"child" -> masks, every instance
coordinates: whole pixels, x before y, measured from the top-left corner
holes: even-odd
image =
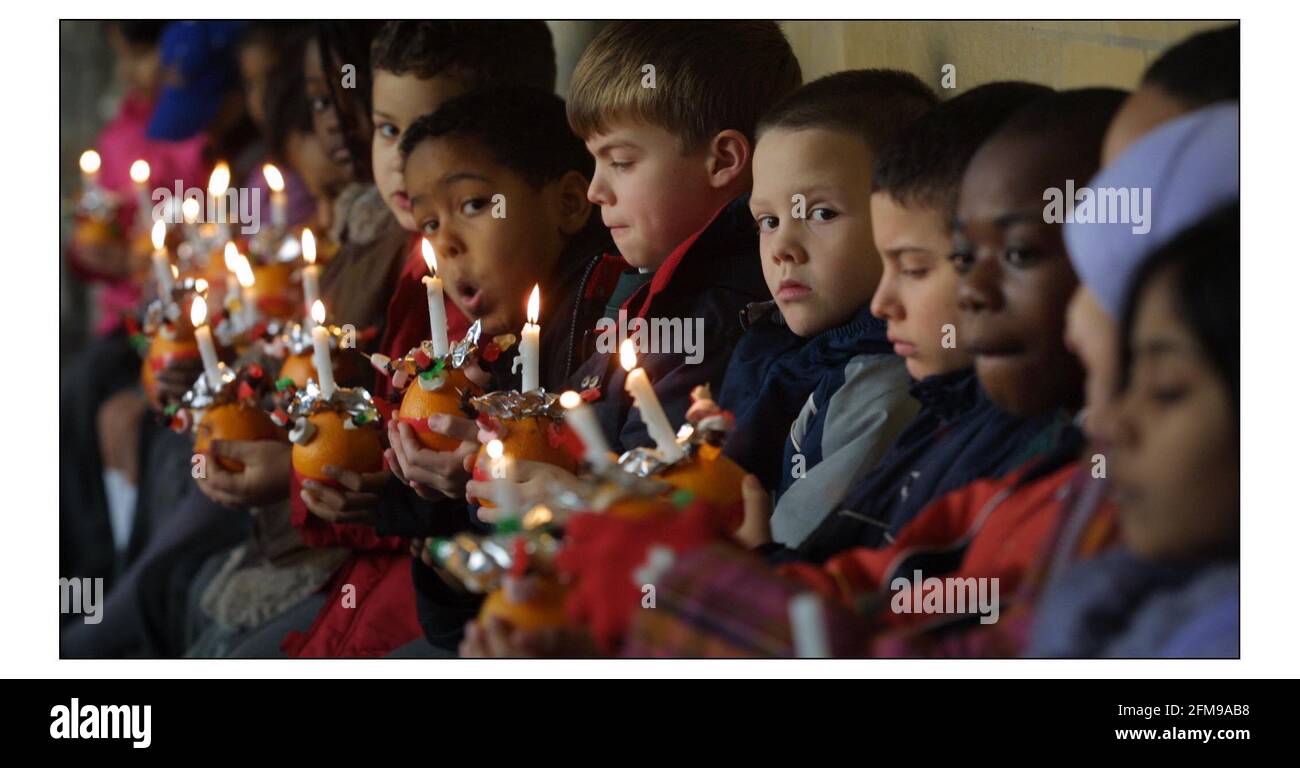
[[[573,388],[599,390],[594,406],[610,445],[617,452],[653,442],[624,389],[626,372],[618,365],[619,329],[632,333],[630,320],[679,322],[684,332],[671,349],[643,343],[637,354],[672,425],[682,424],[693,387],[708,382],[717,389],[742,328],[737,319],[745,304],[771,298],[755,261],[756,239],[745,198],[750,190],[754,135],[759,116],[801,84],[800,66],[777,23],[760,21],[609,22],[585,50],[574,72],[568,106],[569,122],[596,161],[588,193],[630,269],[621,276],[605,316],[610,320],[599,333],[592,329],[594,352],[572,377]],[[687,339],[686,328],[703,332]]]
[[[891,70],[859,70],[837,73],[808,84],[770,110],[759,123],[750,209],[759,229],[759,256],[767,285],[775,299],[737,346],[721,394],[721,404],[734,410],[738,425],[727,453],[771,483],[778,500],[771,521],[778,541],[795,547],[828,515],[854,480],[871,469],[916,413],[917,403],[907,394],[908,378],[902,359],[891,350],[884,323],[872,317],[870,303],[881,276],[881,262],[872,245],[871,168],[882,146],[937,101],[932,91],[913,75]]]
[[[963,325],[957,299],[957,275],[947,257],[952,253],[951,225],[961,176],[972,154],[1015,109],[1051,90],[1026,83],[1011,82],[982,85],[941,105],[906,128],[882,153],[873,173],[872,228],[883,263],[882,281],[872,300],[872,311],[888,323],[888,338],[905,361],[913,381],[911,393],[922,409],[874,470],[857,480],[836,512],[802,542],[798,556],[817,561],[851,546],[881,546],[906,525],[930,501],[979,477],[1000,475],[1025,461],[1024,446],[1053,421],[1051,414],[1023,419],[1001,410],[980,386],[972,367],[973,356],[963,343]],[[789,555],[769,546],[766,553],[777,559]]]
[[[470,317],[483,323],[484,333],[517,332],[524,321],[522,299],[535,283],[540,284],[547,310],[540,343],[540,381],[547,391],[561,390],[580,354],[581,329],[592,327],[601,315],[621,263],[604,255],[613,246],[596,210],[585,197],[593,160],[568,127],[563,100],[534,88],[486,88],[446,102],[436,113],[418,119],[403,137],[402,150],[406,157],[405,187],[409,190],[415,221],[436,249],[444,284]],[[441,499],[434,513],[444,518],[402,530],[419,538],[434,534],[434,524],[446,531],[448,515],[470,523],[463,500],[451,500],[436,492],[440,462],[459,461],[477,449],[477,440],[467,440],[458,451],[439,453],[422,447],[410,425],[389,423],[393,471],[429,499]],[[412,564],[426,639],[436,647],[453,650],[466,620],[478,611],[479,598],[450,589],[434,570],[417,561]],[[518,389],[518,377],[501,358],[493,368],[490,389]],[[493,195],[504,195],[509,215],[499,218],[491,215]]]
[[[1239,259],[1240,218],[1236,204],[1215,213],[1159,250],[1138,272],[1125,315],[1124,388],[1112,423],[1112,480],[1124,545],[1064,573],[1043,598],[1030,655],[1130,657],[1236,657],[1239,652]]]

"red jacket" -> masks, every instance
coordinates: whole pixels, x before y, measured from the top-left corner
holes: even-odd
[[[328,588],[331,596],[307,632],[290,632],[281,646],[291,657],[380,657],[424,635],[417,619],[414,588],[410,579],[408,542],[399,536],[379,537],[370,525],[329,523],[311,514],[301,500],[299,480],[295,475],[291,489],[292,521],[305,542],[312,546],[345,546],[355,551],[336,572]],[[426,290],[420,280],[428,273],[413,235],[411,255],[396,284],[389,304],[379,352],[393,358],[400,357],[429,336]],[[372,395],[385,419],[392,413],[391,387],[387,377],[378,376]],[[449,299],[445,302],[450,338],[459,340],[469,326],[466,319]]]

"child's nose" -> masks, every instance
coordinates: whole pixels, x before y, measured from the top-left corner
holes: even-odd
[[[613,201],[608,188],[600,174],[594,174],[587,191],[587,198],[593,205],[606,206],[612,205]]]
[[[996,258],[982,258],[977,256],[966,272],[959,276],[958,291],[958,305],[961,310],[967,312],[977,312],[996,311],[1002,308],[1002,297],[1000,291],[1000,271],[997,266]]]

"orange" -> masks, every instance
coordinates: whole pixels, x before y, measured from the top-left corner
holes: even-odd
[[[95,218],[85,218],[76,223],[74,231],[74,239],[76,243],[84,246],[105,245],[118,240],[120,235],[116,223]]]
[[[428,430],[427,419],[436,414],[465,415],[460,407],[462,391],[468,390],[475,396],[482,394],[481,388],[471,382],[461,369],[443,370],[446,380],[441,388],[427,392],[414,380],[407,389],[397,415],[398,419],[412,426],[422,444],[435,451],[452,451],[460,445],[459,440]]]
[[[331,478],[324,473],[324,466],[331,465],[361,473],[376,472],[383,468],[383,447],[380,437],[380,430],[368,426],[351,429],[344,429],[344,419],[351,417],[332,411],[325,411],[308,416],[308,421],[317,428],[311,440],[305,445],[294,444],[292,450],[292,466],[304,478],[329,482]]]
[[[675,510],[672,504],[663,498],[639,496],[632,496],[615,501],[604,510],[605,514],[624,519],[637,520],[655,517]]]
[[[209,453],[211,440],[257,440],[282,439],[285,433],[275,425],[263,410],[245,403],[228,403],[210,408],[197,426],[194,447],[196,453]],[[231,472],[241,472],[245,468],[242,463],[231,459],[217,458],[218,464]]]
[[[537,577],[530,587],[535,592],[528,601],[512,602],[500,587],[487,595],[478,616],[479,621],[495,618],[503,619],[518,629],[538,630],[562,627],[568,624],[564,608],[566,593],[564,587],[550,577]]]
[[[502,440],[505,455],[516,461],[537,461],[562,468],[571,473],[577,473],[578,460],[562,447],[551,445],[548,435],[550,425],[554,423],[549,417],[526,417],[521,419],[502,420],[508,433]],[[473,470],[473,480],[484,481],[492,479],[489,473],[490,460],[483,445],[478,453]],[[480,502],[481,506],[491,509],[496,507],[490,502]]]
[[[672,467],[655,477],[671,485],[676,489],[689,491],[695,500],[702,500],[721,510],[733,513],[739,512],[743,520],[743,500],[741,488],[745,471],[722,453],[720,447],[704,444],[699,447],[695,455],[686,462]]]
[[[269,264],[252,266],[255,282],[250,293],[260,310],[271,317],[284,320],[293,318],[298,312],[300,301],[299,288],[291,280],[294,269],[293,263],[277,262]]]

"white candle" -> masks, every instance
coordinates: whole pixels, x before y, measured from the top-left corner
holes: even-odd
[[[201,210],[201,205],[197,199],[193,197],[189,197],[184,200],[181,207],[185,235],[188,240],[192,241],[195,236],[195,225],[200,216]]]
[[[173,271],[165,248],[166,230],[166,223],[161,219],[154,223],[151,234],[152,242],[154,249],[151,259],[159,296],[165,304],[170,299],[173,283]]]
[[[513,458],[504,455],[504,446],[500,440],[494,439],[488,443],[486,450],[490,461],[489,472],[493,480],[492,484],[494,496],[493,501],[498,512],[498,519],[505,519],[518,516],[519,496],[510,479],[510,475],[513,468]]]
[[[237,254],[239,258],[236,268],[236,275],[241,289],[241,300],[240,309],[243,328],[250,328],[256,323],[256,309],[253,291],[255,280],[250,261],[241,254]]]
[[[831,654],[826,629],[823,606],[819,595],[812,593],[804,593],[791,598],[788,606],[795,656],[799,658],[829,658]]]
[[[149,226],[151,205],[147,186],[151,171],[148,162],[142,159],[138,159],[131,166],[129,172],[136,193],[137,211],[136,220],[142,229]]]
[[[227,271],[226,276],[226,291],[227,301],[233,300],[243,305],[243,294],[238,278],[238,265],[240,256],[234,243],[226,243],[224,249],[224,264]]]
[[[222,381],[219,360],[211,331],[205,324],[207,312],[206,302],[203,296],[196,296],[193,301],[191,311],[191,320],[195,330],[195,336],[203,363],[204,373],[209,385],[214,391],[220,388]]]
[[[263,174],[271,193],[271,205],[272,227],[282,230],[287,227],[287,213],[285,191],[285,183],[281,172],[272,164],[263,165]]]
[[[437,266],[436,255],[432,246],[428,240],[421,238],[422,255],[432,275],[421,278],[426,288],[432,344],[435,356],[441,357],[447,354],[449,349],[443,287],[441,279],[437,274]]]
[[[322,394],[327,399],[331,398],[335,391],[336,387],[333,375],[329,346],[329,333],[324,324],[326,316],[323,303],[318,300],[312,305],[312,316],[316,325],[311,329],[313,344],[313,363],[316,369]]]
[[[208,187],[208,213],[207,220],[216,226],[218,234],[218,244],[223,247],[230,239],[229,227],[230,217],[228,207],[228,190],[231,177],[230,168],[226,162],[222,161],[216,164],[210,177]]]
[[[560,404],[566,409],[565,422],[577,432],[585,445],[585,460],[597,470],[602,470],[612,465],[609,446],[599,425],[594,410],[584,403],[581,397],[577,392],[571,390],[564,392],[560,399]]]
[[[527,311],[527,321],[522,330],[520,349],[523,370],[521,392],[529,392],[539,388],[540,327],[538,321],[540,306],[540,293],[539,286],[535,285],[528,302]]]
[[[82,172],[82,177],[83,191],[96,190],[98,186],[97,175],[102,163],[100,155],[93,149],[88,149],[79,157],[79,165]]]
[[[320,267],[316,265],[316,245],[314,236],[310,229],[304,229],[301,239],[303,257],[306,264],[303,269],[302,277],[304,301],[304,306],[310,311],[320,298],[319,291],[319,283]],[[309,325],[312,320],[309,316]]]
[[[627,372],[625,388],[633,397],[635,405],[640,409],[642,419],[663,458],[670,462],[680,459],[683,453],[675,438],[675,433],[667,416],[662,407],[644,370],[636,366],[635,344],[632,339],[624,339],[620,349],[621,364]]]

